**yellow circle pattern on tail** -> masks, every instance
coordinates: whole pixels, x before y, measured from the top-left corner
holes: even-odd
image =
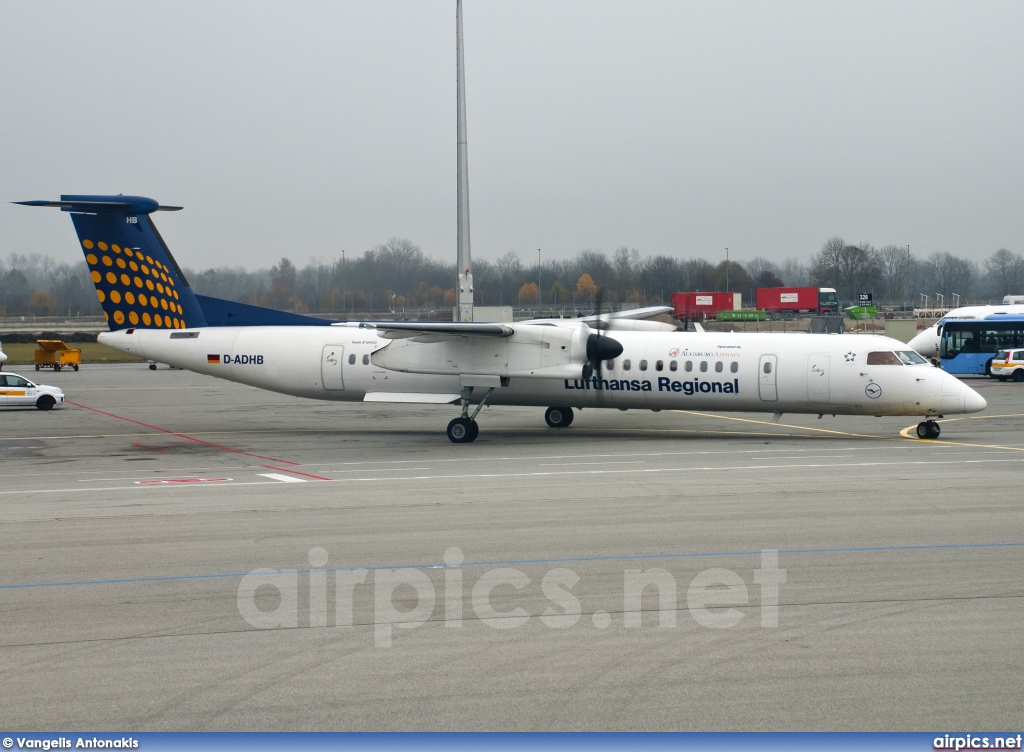
[[[113,320],[119,326],[128,322],[133,326],[139,325],[178,329],[187,328],[187,322],[177,316],[185,315],[182,306],[175,301],[180,300],[172,270],[165,264],[145,255],[141,251],[89,239],[82,239],[82,247],[88,251],[97,248],[101,251],[109,251],[116,255],[122,253],[130,260],[126,262],[123,257],[99,256],[95,253],[86,253],[85,258],[90,270],[90,277],[97,286],[97,299],[105,306],[104,316],[107,321]],[[114,267],[115,263],[119,269],[130,269],[143,275],[132,277],[126,273],[118,275],[113,271],[101,271],[103,267]],[[142,309],[146,306],[169,313],[152,315]],[[150,295],[130,292],[133,285],[137,289],[148,288]],[[108,305],[122,305],[131,307],[126,310],[107,308]]]

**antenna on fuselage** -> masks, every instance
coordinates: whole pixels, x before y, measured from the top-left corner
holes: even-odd
[[[457,264],[458,275],[456,284],[459,321],[470,322],[474,321],[473,308],[473,282],[471,266],[466,124],[464,62],[462,39],[462,0],[456,0],[457,86]]]

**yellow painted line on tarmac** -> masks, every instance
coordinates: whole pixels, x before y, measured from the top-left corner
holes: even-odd
[[[1004,450],[1009,451],[1024,451],[1024,447],[1018,447],[999,445],[991,445],[963,442],[949,441],[938,439],[919,439],[909,433],[916,431],[917,423],[900,430],[900,436],[917,441],[925,441],[936,444]],[[1002,414],[1000,415],[966,416],[940,420],[935,422],[946,423],[967,420],[984,420],[1002,418],[1011,418],[1024,417],[1024,414]]]
[[[778,423],[770,421],[752,419],[716,414],[711,414],[688,410],[674,410],[674,412],[718,419],[749,423],[767,426],[788,428],[792,429],[861,438],[865,438],[888,441],[896,441],[896,437],[856,433],[838,430]],[[915,442],[919,440],[914,438]]]

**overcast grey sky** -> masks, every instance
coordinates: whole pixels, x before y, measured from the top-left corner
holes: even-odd
[[[982,260],[1001,246],[1024,252],[1024,43],[1024,2],[714,2],[577,0],[464,0],[472,243],[477,260],[516,249],[525,259],[567,257],[586,247],[610,251],[621,244],[654,253],[721,260],[727,245],[733,259],[807,257],[833,234],[854,242],[909,244],[916,256],[942,249]],[[182,266],[268,265],[285,255],[297,262],[360,252],[392,236],[408,237],[435,257],[455,259],[455,0],[376,0],[372,2],[6,2],[0,5],[0,257],[15,251],[79,259],[70,219],[56,212],[8,205],[12,200],[54,198],[63,193],[131,193],[186,207],[184,213],[156,215],[158,225]]]

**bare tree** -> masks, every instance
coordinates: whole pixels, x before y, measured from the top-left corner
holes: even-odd
[[[785,286],[796,287],[807,286],[810,282],[808,265],[795,258],[788,258],[782,264],[780,268],[779,275]]]
[[[891,302],[901,302],[907,300],[910,282],[915,261],[911,255],[908,247],[896,245],[886,245],[878,251],[880,264],[881,280],[883,285],[885,298]]]
[[[984,264],[992,291],[1000,298],[1009,294],[1020,293],[1024,288],[1024,258],[1002,247],[994,253],[990,258],[985,260]]]
[[[977,272],[977,268],[973,262],[953,255],[947,252],[936,251],[925,261],[926,283],[930,289],[924,292],[934,292],[946,296],[948,302],[952,294],[957,293],[966,298],[972,293]]]

